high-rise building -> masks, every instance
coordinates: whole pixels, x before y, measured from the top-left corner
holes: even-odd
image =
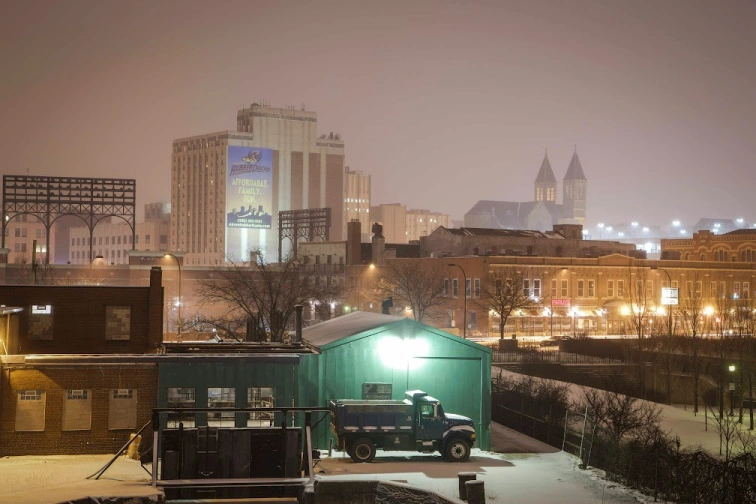
[[[34,254],[34,260],[38,263],[47,263],[47,257],[54,258],[55,228],[51,227],[51,249],[48,254],[46,247],[46,229],[42,221],[33,216],[22,214],[9,221],[6,230],[6,246],[8,250],[8,263],[17,264],[31,263]],[[36,253],[32,254],[34,249],[33,245],[36,239]]]
[[[173,140],[170,250],[183,252],[184,265],[218,265],[226,260],[247,260],[250,252],[258,249],[270,260],[275,260],[278,249],[278,215],[279,211],[320,208],[331,208],[330,240],[342,240],[345,234],[346,222],[344,211],[344,143],[339,134],[317,135],[317,116],[315,112],[290,108],[275,108],[255,103],[237,112],[237,131],[225,131]],[[286,240],[283,244],[284,256],[292,246]]]
[[[145,216],[143,222],[135,223],[135,243],[132,245],[132,234],[130,226],[119,219],[109,218],[99,222],[93,231],[91,252],[93,257],[90,257],[89,230],[86,226],[70,227],[69,258],[69,264],[91,264],[95,258],[101,258],[105,264],[129,264],[129,251],[134,250],[158,252],[168,252],[168,245],[170,206],[165,203],[151,203],[145,205]]]
[[[444,214],[437,212],[432,212],[428,210],[412,209],[406,212],[406,243],[421,239],[421,237],[430,235],[434,230],[441,226],[448,228],[450,223],[448,214]]]
[[[407,243],[407,224],[406,207],[398,202],[391,204],[382,204],[371,207],[370,211],[371,221],[383,225],[382,232],[386,243],[392,243],[396,244],[403,243]]]
[[[359,220],[361,224],[361,242],[370,242],[370,212],[371,176],[360,171],[353,171],[346,167],[345,170],[345,213],[346,221]]]

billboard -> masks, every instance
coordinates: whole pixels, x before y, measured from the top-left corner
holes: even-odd
[[[272,175],[273,151],[268,149],[238,146],[228,146],[227,164],[226,209],[228,228],[264,229],[270,229],[272,224]]]

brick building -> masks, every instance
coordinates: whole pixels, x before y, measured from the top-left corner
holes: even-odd
[[[449,229],[441,226],[421,241],[421,252],[424,257],[434,257],[476,255],[507,255],[561,257],[599,257],[604,255],[619,254],[643,258],[645,252],[637,250],[634,244],[621,243],[613,241],[584,240],[582,234],[582,225],[558,224],[553,226],[553,231],[544,232],[532,230],[504,229],[462,228]]]
[[[163,304],[162,272],[160,268],[152,268],[149,287],[58,286],[36,285],[0,285],[0,305],[22,307],[20,312],[9,320],[6,335],[6,353],[23,355],[34,354],[132,354],[155,353],[162,341]]]
[[[693,234],[691,238],[675,239],[661,239],[662,258],[674,258],[693,261],[708,261],[752,263],[756,262],[756,229],[739,229],[723,234],[716,234],[709,230],[702,230]]]
[[[114,453],[128,441],[131,433],[135,433],[151,420],[152,408],[156,407],[158,373],[157,364],[147,357],[38,355],[34,356],[3,356],[0,380],[0,456],[31,455]],[[152,430],[148,427],[141,435],[145,444],[151,443]]]

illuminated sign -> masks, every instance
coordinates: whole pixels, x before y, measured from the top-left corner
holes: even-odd
[[[551,301],[551,305],[554,306],[562,306],[569,307],[570,305],[570,299],[552,299]]]
[[[253,147],[229,146],[227,158],[226,211],[228,228],[268,229],[272,227],[272,175],[273,150]]]
[[[678,305],[679,298],[678,297],[678,288],[662,287],[662,294],[661,305]]]
[[[52,306],[50,305],[33,305],[32,308],[32,314],[51,314],[52,312]]]

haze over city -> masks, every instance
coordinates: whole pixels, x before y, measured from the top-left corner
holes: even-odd
[[[0,91],[2,149],[5,157],[2,174],[136,178],[138,208],[151,201],[170,201],[171,140],[235,127],[236,111],[255,102],[317,112],[319,133],[339,133],[345,141],[346,165],[372,175],[372,204],[396,202],[446,213],[459,220],[479,199],[531,201],[534,181],[546,149],[560,183],[576,147],[588,181],[587,225],[605,222],[667,223],[675,218],[690,222],[702,217],[756,219],[751,198],[756,176],[756,144],[752,139],[756,112],[752,83],[756,77],[755,3],[746,0],[723,2],[428,2],[150,2],[38,1],[9,3],[0,22],[3,75]]]

